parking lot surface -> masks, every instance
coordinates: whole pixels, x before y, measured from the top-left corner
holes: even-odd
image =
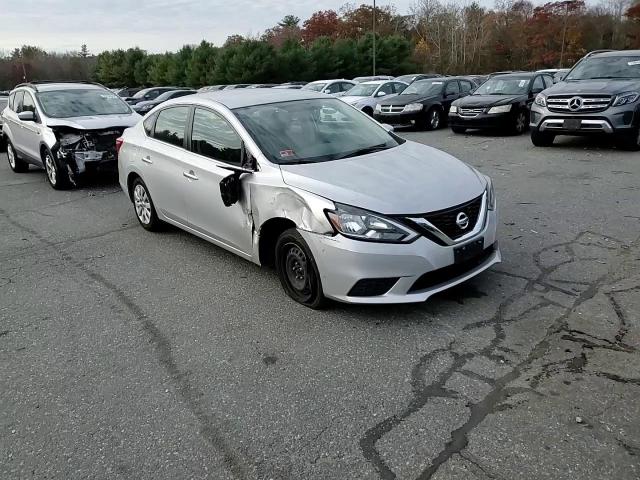
[[[0,159],[0,478],[245,479],[637,479],[640,472],[640,156],[581,140],[560,139],[552,149],[533,148],[528,137],[456,136],[445,130],[427,133],[401,132],[403,136],[441,148],[492,176],[498,196],[503,264],[423,304],[398,306],[350,306],[333,303],[326,311],[311,311],[286,297],[273,271],[261,268],[175,228],[155,235],[139,227],[130,204],[114,180],[64,192],[51,190],[42,171],[13,174],[3,153]]]

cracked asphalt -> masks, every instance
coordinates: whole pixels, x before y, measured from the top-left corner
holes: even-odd
[[[436,146],[463,159],[493,177],[499,201],[502,264],[467,283],[418,305],[365,307],[334,304],[326,311],[310,311],[286,298],[275,275],[177,229],[153,235],[139,227],[129,203],[115,182],[106,181],[68,192],[53,191],[39,170],[13,175],[2,153],[0,164],[0,479],[79,479],[440,479],[638,479],[640,470],[640,156],[581,139],[559,141],[553,149],[534,149],[527,137],[455,136],[443,130],[429,133],[400,132],[408,138]]]

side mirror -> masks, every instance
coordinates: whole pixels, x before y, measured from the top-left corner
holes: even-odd
[[[18,113],[18,119],[22,121],[29,122],[35,122],[35,115],[33,111],[23,111]]]
[[[322,93],[329,94],[331,93],[330,89],[326,89],[322,91],[324,92]]]
[[[386,94],[386,92],[382,91],[378,91],[380,92],[377,92],[376,96],[379,97],[385,96]]]
[[[392,132],[394,131],[394,127],[391,125],[384,123],[380,125],[388,132]]]

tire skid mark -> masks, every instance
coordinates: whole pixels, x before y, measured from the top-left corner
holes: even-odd
[[[589,231],[584,231],[577,234],[572,240],[545,247],[534,253],[533,260],[540,273],[534,279],[500,271],[493,272],[526,281],[523,289],[504,300],[491,319],[464,326],[462,330],[492,325],[495,335],[489,345],[478,351],[461,354],[451,351],[453,340],[447,349],[439,349],[422,356],[412,370],[412,397],[408,404],[401,412],[387,418],[366,431],[360,440],[360,446],[366,460],[372,464],[381,478],[385,480],[394,480],[396,476],[376,448],[376,442],[411,415],[424,407],[430,399],[439,397],[458,398],[458,393],[445,388],[446,383],[455,372],[462,372],[467,361],[477,356],[496,358],[495,351],[503,348],[502,344],[506,338],[504,326],[522,319],[522,313],[511,318],[506,317],[506,310],[522,297],[536,293],[536,285],[543,285],[550,290],[562,290],[545,283],[546,278],[561,266],[580,260],[571,245],[596,246],[617,253],[624,242],[610,237],[605,237],[616,242],[618,247],[605,247],[598,243],[585,241],[585,237],[593,236],[597,239],[604,239],[602,235]],[[508,384],[518,379],[526,369],[547,352],[551,339],[568,331],[567,319],[573,310],[596,295],[609,277],[609,272],[585,284],[586,288],[581,292],[571,292],[576,297],[570,308],[540,297],[540,302],[524,311],[529,314],[550,305],[559,309],[556,318],[547,329],[544,336],[523,360],[514,365],[511,371],[487,384],[493,388],[480,402],[468,404],[469,418],[463,425],[451,432],[451,437],[445,446],[415,480],[429,480],[454,454],[459,454],[467,447],[469,434],[490,414],[500,410],[501,402],[516,392]],[[454,358],[452,365],[428,385],[424,374],[430,358],[446,352]],[[541,257],[548,249],[565,248],[571,259],[546,267],[542,266]],[[581,353],[577,357],[565,361],[567,368],[581,369],[586,361],[585,353]],[[588,341],[592,345],[601,348],[625,349],[623,345],[608,346]],[[610,374],[595,373],[614,380],[636,383],[627,379],[614,379]],[[619,307],[616,311],[624,327],[624,314]],[[624,338],[624,331],[621,326],[620,336]],[[532,388],[522,391],[536,391]],[[509,360],[503,359],[506,365]]]
[[[172,347],[168,339],[135,301],[113,283],[100,274],[92,270],[66,253],[59,251],[62,260],[73,266],[109,292],[133,317],[149,338],[158,362],[163,368],[190,411],[198,421],[200,425],[200,433],[211,447],[221,454],[224,464],[234,477],[240,479],[251,478],[249,466],[250,462],[234,449],[230,445],[216,426],[217,419],[208,413],[200,400],[204,396],[189,380],[187,373],[181,371],[172,353]],[[54,243],[48,240],[35,230],[13,219],[10,214],[0,208],[0,214],[6,217],[7,221],[17,228],[30,234],[48,247],[53,247],[65,242]]]

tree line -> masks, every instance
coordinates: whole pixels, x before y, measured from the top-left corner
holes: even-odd
[[[508,69],[533,69],[570,66],[590,50],[640,48],[640,0],[603,0],[597,5],[586,5],[583,0],[559,0],[536,6],[529,0],[497,0],[494,8],[485,8],[475,1],[445,3],[441,0],[417,0],[409,12],[400,14],[392,7],[355,6],[348,3],[338,11],[326,10],[316,12],[304,21],[290,14],[261,35],[253,37],[231,35],[222,46],[217,46],[205,40],[198,45],[186,45],[177,51],[155,54],[136,47],[112,50],[92,55],[84,44],[78,52],[61,53],[47,52],[38,47],[24,46],[0,57],[0,89],[10,88],[24,79],[94,80],[112,87],[127,86],[166,85],[199,87],[204,85],[238,83],[277,83],[286,81],[359,76],[371,74],[374,37],[372,30],[374,14],[376,19],[376,73],[396,75],[411,72],[437,72],[445,74],[475,74]]]

